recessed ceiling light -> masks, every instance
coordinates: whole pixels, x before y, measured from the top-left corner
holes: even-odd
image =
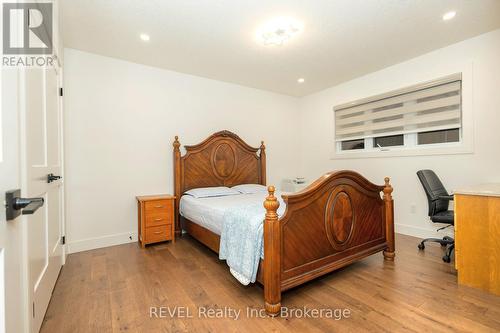
[[[141,34],[140,35],[141,40],[145,41],[149,41],[150,40],[150,36],[147,34],[143,34],[145,33]]]
[[[456,11],[452,11],[445,13],[442,17],[443,20],[445,21],[453,19],[456,15]]]
[[[297,79],[297,82],[300,83],[304,83],[305,81],[305,79],[304,78],[301,78]]]
[[[277,17],[261,25],[257,30],[256,34],[257,40],[265,45],[282,45],[294,36],[303,31],[303,24],[299,21],[291,17]]]

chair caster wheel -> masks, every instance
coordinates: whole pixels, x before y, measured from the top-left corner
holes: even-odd
[[[420,250],[424,250],[425,248],[425,247],[424,243],[420,243],[419,245],[418,243],[418,249]]]
[[[451,260],[450,256],[446,255],[442,257],[443,261],[447,263],[450,263],[451,261]]]

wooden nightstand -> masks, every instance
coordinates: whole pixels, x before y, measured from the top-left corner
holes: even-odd
[[[149,196],[138,196],[136,197],[138,204],[138,240],[143,248],[148,244],[171,240],[175,242],[174,228],[175,222],[174,216],[175,196],[169,195],[153,195]]]

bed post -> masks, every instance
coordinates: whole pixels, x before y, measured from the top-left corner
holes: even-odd
[[[384,259],[390,261],[394,261],[395,253],[395,245],[394,222],[394,209],[392,195],[393,189],[389,182],[390,180],[387,176],[385,179],[385,186],[383,190],[384,194],[383,197],[385,208],[385,218],[386,236],[387,248],[383,251]]]
[[[175,207],[174,211],[175,217],[175,237],[181,236],[181,231],[179,217],[179,205],[181,194],[181,180],[180,169],[181,171],[180,164],[181,162],[180,143],[178,140],[178,136],[175,136],[175,140],[173,143],[174,151],[174,193],[176,197],[175,202]]]
[[[266,210],[264,225],[264,257],[263,270],[265,309],[267,314],[271,316],[275,316],[279,314],[281,307],[281,232],[277,212],[279,207],[279,203],[277,199],[274,195],[275,190],[275,186],[268,186],[269,195],[264,202],[264,206]]]
[[[261,141],[260,152],[260,169],[261,185],[266,185],[266,157],[264,141]]]

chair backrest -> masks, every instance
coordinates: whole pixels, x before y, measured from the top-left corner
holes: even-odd
[[[448,210],[448,206],[449,200],[439,199],[439,196],[447,196],[448,193],[440,180],[435,173],[431,170],[421,170],[417,172],[418,178],[422,184],[428,200],[429,210],[428,215],[431,216],[435,215],[437,213]]]

